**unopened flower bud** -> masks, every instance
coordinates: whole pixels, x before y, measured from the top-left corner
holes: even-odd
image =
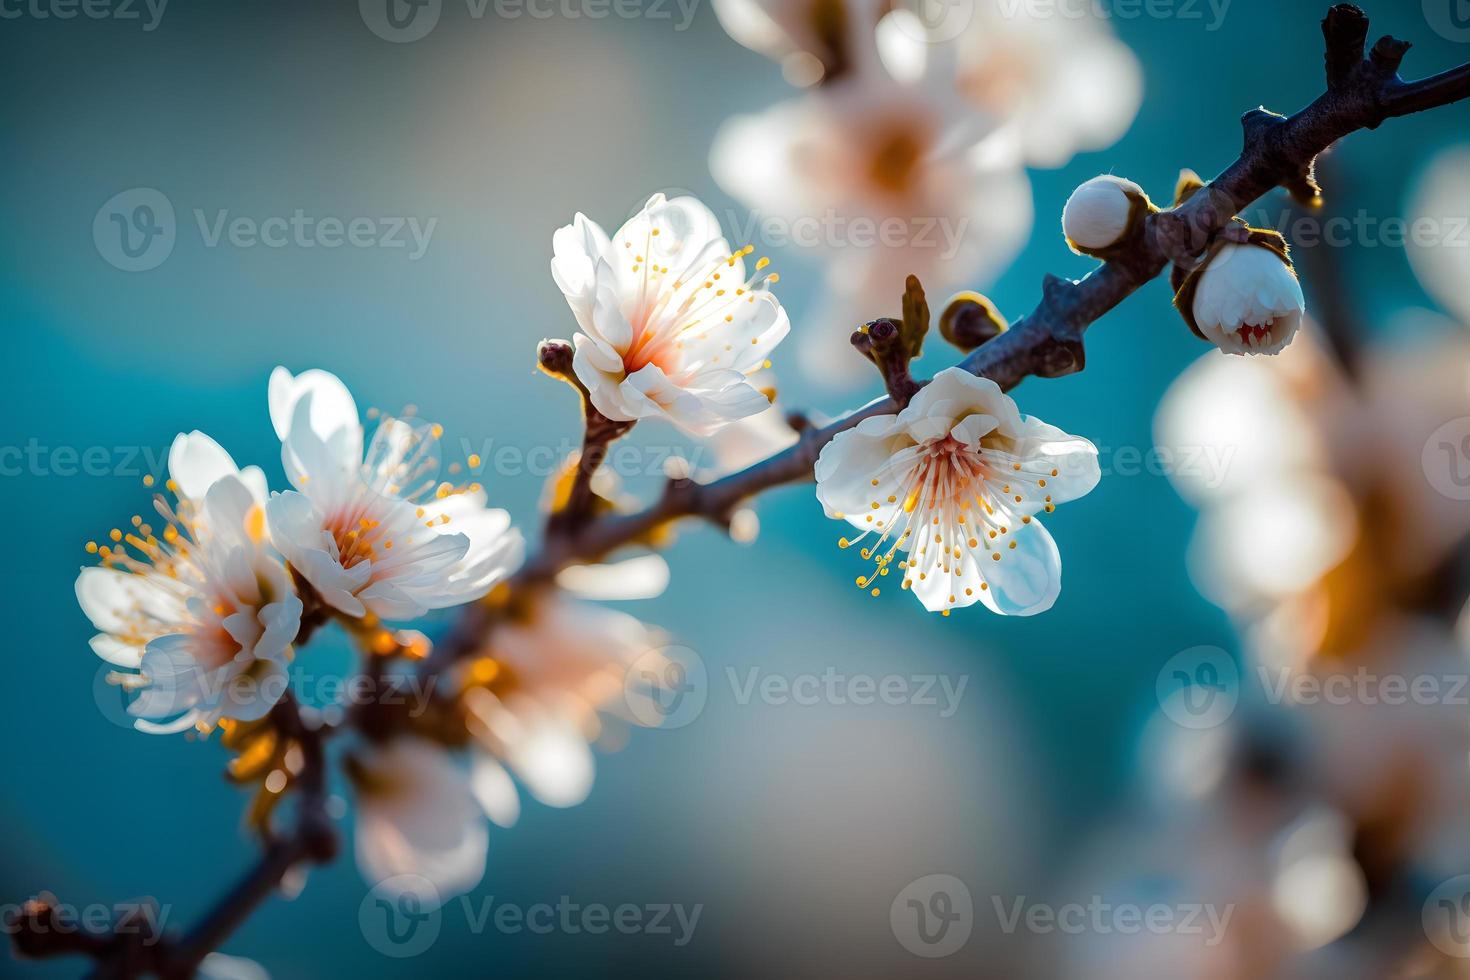
[[[1136,222],[1155,209],[1140,186],[1132,181],[1110,175],[1101,175],[1085,182],[1074,191],[1064,207],[1062,219],[1064,234],[1073,252],[1104,258],[1104,253],[1124,240]]]
[[[537,353],[539,366],[550,375],[561,377],[571,374],[574,351],[571,344],[563,340],[546,339],[539,343]]]
[[[1249,230],[1245,244],[1226,239],[1218,240],[1202,266],[1187,275],[1174,301],[1194,333],[1226,352],[1236,354],[1277,354],[1287,346],[1300,326],[1305,310],[1303,293],[1283,239],[1273,231]]]
[[[939,320],[939,331],[946,341],[963,351],[967,352],[1003,333],[1008,327],[1007,322],[991,301],[979,293],[971,291],[962,291],[951,298]]]

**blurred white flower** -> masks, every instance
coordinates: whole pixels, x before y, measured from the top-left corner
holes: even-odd
[[[754,248],[731,249],[713,212],[691,196],[669,199],[658,193],[610,239],[599,225],[581,214],[554,234],[551,270],[581,329],[575,336],[574,370],[598,411],[615,421],[662,417],[695,435],[708,435],[729,422],[765,411],[769,399],[747,381],[790,330],[786,313],[768,287],[779,278],[762,272],[769,260],[756,261],[754,275],[747,278],[745,258]]]
[[[1235,354],[1277,354],[1291,342],[1301,324],[1306,307],[1301,287],[1291,264],[1271,249],[1254,245],[1225,243],[1197,276],[1190,309],[1193,324],[1204,337],[1225,352]]]
[[[845,349],[847,337],[859,324],[898,311],[907,275],[917,275],[932,296],[983,280],[1005,266],[1024,243],[1033,216],[1029,183],[1018,163],[1014,139],[995,131],[995,120],[961,100],[941,71],[898,82],[876,63],[799,98],[751,116],[736,116],[722,125],[711,151],[711,171],[724,189],[753,209],[766,236],[809,250],[828,261],[825,306],[812,314],[800,340],[804,372],[827,383],[848,383],[865,378],[868,365]]]
[[[632,616],[578,599],[565,591],[557,590],[536,594],[505,622],[497,625],[480,657],[466,665],[464,703],[475,742],[474,788],[483,806],[497,824],[510,825],[519,813],[519,803],[507,767],[535,798],[548,806],[567,807],[583,802],[592,787],[595,765],[590,745],[602,735],[601,713],[613,714],[631,722],[636,716],[626,699],[636,696],[637,686],[630,687],[628,675],[636,661],[660,647],[662,635]]]
[[[267,506],[271,536],[278,549],[331,607],[356,618],[370,612],[385,619],[405,619],[481,597],[521,561],[524,542],[505,511],[486,508],[486,492],[476,484],[460,488],[436,482],[439,427],[415,426],[398,418],[382,420],[364,457],[364,435],[353,398],[339,379],[325,371],[311,370],[296,376],[279,366],[270,377],[270,408],[288,478],[296,490],[274,495]]]
[[[919,0],[887,5],[859,0],[716,0],[715,11],[724,29],[738,42],[781,63],[786,79],[796,85],[838,84],[856,74],[871,71],[877,58],[896,77],[907,82],[928,71],[931,60],[944,63],[936,74],[965,100],[1012,133],[1027,163],[1054,168],[1066,164],[1077,151],[1103,149],[1121,137],[1136,115],[1142,99],[1142,71],[1135,55],[1115,37],[1105,20],[1092,16],[1059,16],[1054,7],[1003,0],[977,0],[966,4],[926,5]]]
[[[400,886],[415,895],[428,912],[441,901],[472,890],[483,877],[488,849],[488,824],[470,785],[469,775],[457,766],[442,747],[417,737],[399,737],[385,744],[369,746],[350,758],[348,770],[356,791],[355,852],[360,873],[372,886],[389,890]]]
[[[1382,581],[1408,582],[1431,571],[1470,531],[1470,507],[1437,490],[1425,474],[1423,456],[1436,430],[1450,419],[1470,416],[1470,339],[1443,329],[1433,338],[1363,348],[1357,382],[1348,384],[1310,332],[1277,357],[1246,360],[1205,355],[1181,375],[1166,393],[1155,419],[1155,440],[1174,463],[1168,475],[1182,495],[1203,510],[1191,551],[1191,567],[1201,591],[1228,610],[1254,614],[1312,588],[1350,554],[1362,533],[1371,535],[1373,553],[1369,566]]]
[[[1470,146],[1460,145],[1442,152],[1433,159],[1414,192],[1406,213],[1417,216],[1412,228],[1427,227],[1428,235],[1421,235],[1417,230],[1407,238],[1407,254],[1418,277],[1428,292],[1463,325],[1470,324],[1470,295],[1465,286],[1470,279]]]
[[[1003,125],[1017,135],[1026,163],[1041,167],[1061,167],[1077,152],[1103,149],[1118,140],[1132,123],[1142,102],[1143,82],[1141,66],[1129,47],[1118,41],[1105,20],[1091,16],[1059,16],[1054,8],[1009,0],[975,0],[972,16],[956,39],[958,53],[955,76],[960,93],[975,107],[1003,121]]]
[[[267,538],[264,508],[267,485],[259,468],[238,469],[229,454],[207,435],[197,431],[177,436],[169,452],[170,488],[178,497],[173,507],[159,494],[154,503],[165,525],[159,534],[139,516],[128,533],[113,529],[111,545],[88,545],[102,557],[102,566],[83,569],[76,582],[77,600],[100,633],[91,640],[94,651],[107,662],[132,671],[113,679],[140,692],[129,708],[140,731],[171,732],[228,718],[250,721],[264,716],[285,691],[284,675],[303,609],[286,569]]]
[[[788,423],[782,409],[774,405],[766,411],[742,420],[725,428],[709,441],[714,455],[714,465],[705,469],[709,477],[716,478],[742,470],[796,443],[799,437],[797,433]]]
[[[817,494],[829,516],[846,520],[863,533],[843,548],[877,534],[877,542],[861,550],[878,568],[857,583],[867,589],[887,574],[898,551],[909,556],[898,564],[904,589],[912,589],[927,610],[943,611],[980,601],[997,614],[1030,615],[1050,609],[1060,592],[1061,562],[1055,543],[1033,515],[1089,493],[1101,478],[1096,449],[1090,442],[1018,413],[1015,403],[993,382],[952,367],[940,373],[897,415],[871,417],[829,442],[816,463]]]
[[[839,76],[847,70],[854,46],[863,44],[865,36],[870,38],[879,18],[879,6],[868,0],[714,0],[714,11],[724,29],[737,42],[780,63],[787,81],[804,87],[827,78]]]

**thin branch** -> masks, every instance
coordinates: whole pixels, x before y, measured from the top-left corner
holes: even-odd
[[[1174,263],[1189,266],[1234,215],[1275,186],[1285,186],[1302,198],[1315,199],[1314,161],[1318,154],[1354,130],[1375,128],[1386,119],[1445,105],[1470,96],[1470,64],[1411,84],[1396,74],[1409,45],[1392,38],[1383,38],[1364,56],[1369,21],[1358,7],[1340,3],[1323,20],[1328,90],[1291,118],[1256,109],[1244,115],[1245,148],[1237,160],[1180,208],[1151,215],[1138,229],[1128,247],[1078,282],[1046,276],[1041,300],[1033,312],[962,360],[959,366],[1010,389],[1029,376],[1056,377],[1080,371],[1084,365],[1083,335],[1087,327]],[[300,744],[305,760],[297,781],[299,810],[291,833],[271,839],[258,861],[193,929],[178,939],[151,934],[134,919],[121,920],[106,934],[63,934],[56,928],[56,900],[42,895],[8,923],[17,952],[24,956],[87,955],[96,961],[98,976],[133,977],[149,971],[168,978],[189,976],[278,886],[291,867],[303,861],[329,862],[337,852],[337,837],[325,809],[326,766],[322,743],[328,732],[307,725],[289,694],[271,713],[282,734]],[[595,559],[644,538],[665,523],[695,515],[722,522],[747,498],[778,485],[811,479],[815,460],[826,443],[866,418],[898,410],[894,400],[887,396],[821,429],[802,427],[797,444],[726,478],[702,485],[689,480],[669,481],[658,503],[638,513],[595,516],[590,486],[602,449],[621,432],[599,424],[590,411],[583,453],[561,517],[551,520],[544,546],[511,581],[515,589],[544,583],[569,564]],[[431,672],[477,647],[494,618],[487,605],[469,606],[424,667]],[[568,345],[552,341],[542,346],[542,367],[574,384]]]
[[[1408,44],[1386,36],[1364,57],[1369,18],[1352,3],[1332,6],[1323,22],[1328,83],[1325,93],[1289,118],[1255,108],[1242,117],[1245,145],[1239,158],[1181,207],[1149,216],[1128,249],[1076,282],[1047,275],[1040,302],[1031,313],[960,361],[959,367],[1010,389],[1029,376],[1056,377],[1080,371],[1084,365],[1083,335],[1088,327],[1175,262],[1190,264],[1235,215],[1276,186],[1310,187],[1316,156],[1357,129],[1375,129],[1386,119],[1447,105],[1470,96],[1470,64],[1412,83],[1396,74]],[[570,563],[600,559],[617,548],[639,540],[661,524],[687,517],[721,518],[745,499],[779,485],[811,479],[815,460],[828,441],[868,417],[897,411],[892,398],[882,398],[823,428],[805,431],[796,445],[710,484],[671,483],[657,503],[639,513],[603,516],[548,541],[515,578],[513,585],[524,586],[544,582]],[[475,607],[456,628],[454,636],[473,635],[489,618],[485,610]]]
[[[337,834],[326,811],[326,764],[323,743],[328,731],[305,723],[294,697],[289,693],[272,709],[271,717],[281,734],[301,747],[304,763],[297,779],[298,811],[290,834],[270,839],[256,862],[187,933],[179,937],[157,935],[148,928],[149,918],[135,915],[115,922],[106,934],[55,929],[55,898],[46,894],[28,903],[19,917],[7,924],[19,955],[39,958],[82,953],[95,959],[94,978],[132,978],[150,972],[168,980],[193,976],[207,955],[219,947],[250,914],[278,888],[289,870],[303,861],[330,862],[337,853]]]

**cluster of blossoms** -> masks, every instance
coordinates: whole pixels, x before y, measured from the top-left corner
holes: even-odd
[[[240,468],[220,445],[199,431],[177,436],[169,455],[168,493],[154,497],[160,528],[138,516],[90,550],[101,558],[76,579],[77,598],[99,632],[92,645],[129,691],[136,728],[157,733],[224,728],[228,744],[244,747],[237,771],[267,773],[279,748],[268,718],[287,692],[295,651],[319,625],[335,619],[363,643],[368,673],[387,678],[386,659],[427,656],[423,635],[388,628],[452,606],[481,602],[490,616],[482,643],[443,667],[430,718],[363,726],[365,738],[345,759],[358,798],[356,847],[359,864],[372,881],[428,882],[424,902],[472,888],[483,874],[490,821],[508,827],[520,813],[516,780],[545,805],[572,806],[588,794],[603,718],[657,719],[637,703],[658,693],[629,679],[635,661],[659,658],[660,634],[637,620],[586,600],[656,596],[668,572],[658,556],[569,569],[563,580],[497,589],[523,562],[524,542],[505,511],[489,507],[484,487],[439,480],[441,427],[410,418],[382,417],[369,437],[351,393],[334,374],[277,368],[269,380],[269,409],[289,490],[271,493],[259,467]],[[1090,492],[1101,477],[1094,445],[1020,412],[996,383],[953,367],[921,385],[906,374],[930,324],[922,286],[910,276],[904,293],[905,322],[873,321],[853,341],[882,370],[897,408],[836,433],[815,462],[816,493],[828,516],[858,529],[851,541],[874,566],[857,583],[877,596],[890,573],[929,610],[944,613],[979,602],[1001,615],[1032,615],[1052,607],[1061,589],[1060,552],[1038,517]],[[591,435],[611,441],[643,419],[661,418],[699,439],[755,427],[785,445],[796,433],[769,424],[772,395],[758,379],[791,327],[763,257],[746,268],[752,247],[731,247],[710,210],[694,198],[657,195],[612,235],[581,214],[554,234],[551,270],[578,327],[571,343],[544,341],[567,356],[555,372],[581,392]],[[1226,349],[1270,351],[1286,345],[1300,317],[1300,291],[1289,310],[1260,281],[1294,280],[1284,252],[1249,231],[1217,244],[1188,275],[1186,319]],[[1103,177],[1080,188],[1063,213],[1071,246],[1102,257],[1125,245],[1154,207],[1135,184]],[[939,319],[944,337],[968,351],[1005,331],[1005,319],[979,294],[961,293]],[[262,783],[265,794],[279,794],[295,769],[289,773]],[[572,460],[571,478],[596,475]],[[570,492],[552,509],[577,507]]]
[[[879,3],[868,0],[716,0],[715,11],[728,33],[741,44],[778,61],[788,82],[807,89],[795,99],[725,122],[711,150],[711,172],[724,189],[771,223],[770,232],[812,249],[827,265],[826,300],[808,315],[798,346],[805,376],[850,385],[861,378],[857,362],[829,356],[851,327],[886,309],[911,273],[937,293],[986,283],[1008,265],[1026,242],[1034,218],[1026,167],[1062,167],[1077,151],[1105,148],[1125,133],[1141,102],[1142,74],[1136,58],[1100,16],[1057,16],[1029,5],[990,0],[961,4]]]

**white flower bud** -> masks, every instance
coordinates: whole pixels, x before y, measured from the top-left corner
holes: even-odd
[[[1290,341],[1300,326],[1305,310],[1304,298],[1299,281],[1290,263],[1270,248],[1248,244],[1225,244],[1200,273],[1191,308],[1195,326],[1204,337],[1227,353],[1244,354],[1278,354]]]
[[[1142,188],[1133,181],[1110,175],[1102,175],[1088,180],[1077,188],[1065,204],[1062,219],[1064,234],[1074,250],[1085,253],[1107,249],[1120,241],[1128,229],[1135,207],[1148,200]]]

